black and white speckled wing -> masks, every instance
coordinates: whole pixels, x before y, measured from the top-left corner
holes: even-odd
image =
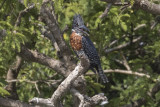
[[[94,69],[95,67],[100,77],[104,83],[107,83],[108,81],[108,79],[104,73],[102,67],[101,66],[100,59],[97,52],[95,47],[94,46],[92,42],[87,36],[83,36],[82,39],[82,44],[83,50],[86,56],[87,55],[88,56],[90,63],[90,68]]]
[[[82,39],[82,45],[84,53],[88,56],[89,60],[90,60],[91,66],[95,66],[100,64],[100,59],[97,52],[95,47],[94,46],[92,42],[87,36],[83,36]]]

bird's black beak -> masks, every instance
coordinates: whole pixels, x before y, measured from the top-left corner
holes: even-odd
[[[91,31],[84,25],[83,25],[79,27],[89,33]]]

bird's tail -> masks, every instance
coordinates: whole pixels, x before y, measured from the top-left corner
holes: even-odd
[[[104,73],[103,69],[102,69],[101,65],[99,65],[97,70],[99,75],[103,82],[104,83],[110,82],[108,80],[108,79]]]

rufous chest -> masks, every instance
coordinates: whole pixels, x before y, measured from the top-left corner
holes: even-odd
[[[74,32],[72,32],[72,34],[70,36],[70,44],[73,49],[77,51],[81,50],[82,48],[82,36],[79,35]]]

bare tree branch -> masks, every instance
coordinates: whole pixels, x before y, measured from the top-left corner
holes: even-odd
[[[73,58],[72,53],[70,49],[66,43],[62,35],[62,33],[58,25],[56,18],[56,16],[53,10],[54,8],[51,2],[52,8],[52,10],[47,6],[49,5],[46,5],[47,1],[45,0],[44,0],[45,4],[44,2],[40,10],[40,12],[41,17],[44,21],[44,22],[48,27],[50,32],[52,33],[53,37],[57,44],[60,50],[59,52],[58,50],[58,55],[59,55],[61,59],[59,59],[63,62],[65,62],[65,64],[69,71],[71,71],[75,68],[76,64],[76,60]]]
[[[24,82],[32,84],[39,83],[44,83],[49,85],[50,86],[54,86],[58,84],[62,81],[62,79],[56,80],[34,80],[36,81],[30,80],[24,80],[15,79],[11,80],[5,80],[10,83],[15,82]]]
[[[107,48],[112,46],[116,44],[119,40],[119,39],[112,41],[109,45],[104,48],[104,49],[108,49]],[[136,31],[144,27],[146,27],[146,24],[142,24],[138,25],[138,26],[134,28],[134,31]],[[122,39],[128,36],[129,35],[124,34],[120,39]]]
[[[73,87],[71,90],[71,93],[73,93],[73,95],[78,97],[80,101],[80,105],[79,103],[78,107],[83,107],[83,106],[85,102],[84,100],[85,100],[83,95],[75,89]]]
[[[16,58],[16,60],[13,64],[9,69],[7,73],[7,80],[10,80],[17,79],[17,77],[22,65],[22,61],[23,62],[21,57],[17,55]],[[17,100],[18,98],[19,100],[18,95],[16,91],[16,82],[11,82],[4,88],[11,93],[10,94],[8,97],[8,98],[15,99]],[[32,9],[35,5],[34,4],[32,5],[27,8],[26,8],[20,12],[16,22],[14,26],[16,27],[20,25],[21,21],[21,19],[22,15]],[[12,31],[15,32],[17,31]]]
[[[146,74],[142,73],[135,72],[126,70],[120,70],[117,69],[113,70],[104,70],[105,73],[114,73],[112,72],[119,73],[127,74],[139,76],[141,77],[146,76],[148,78],[150,78],[150,76]]]
[[[160,13],[160,5],[158,4],[153,3],[147,0],[135,0],[135,5],[134,3],[135,6],[140,8],[145,11],[150,13],[159,15]]]
[[[98,17],[101,18],[108,16],[108,13],[112,5],[112,3],[109,3],[106,8],[104,12]]]
[[[148,26],[145,24],[142,24],[138,25],[138,26],[134,28],[134,31],[138,30],[138,29]]]
[[[21,22],[21,19],[22,15],[26,13],[30,10],[35,7],[35,4],[33,4],[31,5],[20,12],[15,24],[15,27],[19,26]]]
[[[63,96],[64,96],[66,92],[68,92],[71,87],[71,86],[76,79],[86,71],[88,70],[89,65],[89,61],[87,57],[88,56],[82,56],[80,57],[81,61],[80,62],[75,68],[63,82],[59,85],[57,89],[53,94],[51,98],[50,100],[49,98],[49,105],[50,103],[56,107],[62,107],[62,103],[61,105],[60,101],[62,97]],[[40,103],[44,102],[42,98],[42,102],[38,101],[37,104],[38,102]],[[34,100],[30,100],[33,102],[37,101],[33,99]]]
[[[106,49],[105,52],[107,54],[113,51],[117,51],[126,47],[130,45],[131,42],[127,42],[127,43],[119,45],[119,46],[109,49]],[[134,39],[133,39],[132,43],[135,43],[142,39],[142,36],[140,36],[138,37]]]
[[[62,96],[64,96],[65,93],[68,92],[71,87],[71,85],[78,77],[79,76],[81,75],[88,70],[89,65],[89,61],[87,57],[88,56],[83,56],[79,59],[81,59],[81,61],[76,67],[69,75],[59,86],[52,96],[51,99],[52,102],[54,106],[58,107],[59,106],[58,102],[59,102]]]
[[[22,62],[23,62],[21,57],[17,56],[16,59],[16,60],[12,66],[10,67],[7,73],[7,79],[8,81],[14,79],[16,79],[21,68],[22,64]],[[10,95],[6,97],[13,99],[17,99],[15,100],[19,99],[18,96],[17,92],[16,91],[16,82],[11,82],[13,83],[9,83],[5,88],[5,89],[10,92]]]
[[[34,97],[36,98],[34,98],[29,101],[31,104],[38,105],[41,107],[56,107],[54,106],[53,105],[50,100],[51,99],[38,98]]]
[[[40,95],[40,90],[39,90],[37,82],[35,83],[35,87],[39,95]]]
[[[17,100],[7,99],[9,98],[4,98],[0,97],[0,105],[4,107],[34,107],[36,106],[32,106],[26,103],[21,102]],[[37,107],[38,107],[38,106],[37,105]]]
[[[150,76],[146,74],[142,73],[135,72],[126,70],[122,70],[117,69],[113,70],[104,70],[104,73],[119,73],[132,75],[141,76],[139,77],[147,76],[145,77],[150,78]],[[93,72],[90,72],[86,73],[86,75],[94,75],[94,73]]]
[[[131,69],[123,53],[121,51],[121,53],[123,60],[123,64],[129,72]]]
[[[60,54],[60,50],[58,45],[54,38],[54,37],[50,31],[48,29],[41,25],[37,25],[41,27],[41,29],[40,29],[43,36],[44,34],[44,37],[46,37],[52,42],[52,46],[56,49],[58,58],[62,58],[62,55]]]
[[[71,52],[71,51],[65,42],[63,37],[60,35],[62,34],[59,27],[57,22],[55,18],[55,14],[52,12],[51,11],[44,3],[41,8],[40,13],[42,17],[42,18],[45,22],[46,24],[49,28],[49,29],[53,35],[55,40],[57,43],[60,49],[60,51],[65,61],[67,62],[69,61],[70,63],[70,61],[69,57],[70,58],[72,53]]]
[[[153,3],[147,0],[133,0],[135,1],[134,4],[135,8],[139,8],[152,14],[156,14],[159,15],[160,13],[160,5],[158,4]],[[124,3],[121,2],[121,0],[102,0],[100,1],[104,1],[108,3],[113,3],[113,5],[116,5],[116,3],[120,5],[118,6],[122,6]],[[130,2],[125,2],[126,5],[130,4],[128,3]]]
[[[107,104],[108,102],[108,100],[106,96],[105,97],[103,93],[101,93],[92,97],[91,98],[85,95],[80,94],[78,91],[72,88],[71,91],[72,93],[80,99],[80,103],[78,107],[93,107],[98,104],[103,105]]]
[[[21,53],[20,51],[19,55],[26,60],[34,62],[38,62],[39,63],[47,66],[51,68],[57,72],[58,73],[62,75],[62,76],[66,76],[68,75],[66,71],[68,70],[66,69],[64,63],[62,63],[62,62],[58,60],[54,60],[54,59],[44,55],[44,54],[39,53],[36,51],[30,50],[23,46],[21,48]]]
[[[100,0],[108,3],[112,3],[112,5],[119,6],[123,6],[131,4],[126,0],[124,1],[127,1],[122,3],[121,0]]]
[[[74,95],[78,97],[80,100],[80,105],[79,103],[78,107],[93,107],[97,105],[98,104],[102,105],[102,106],[108,103],[108,100],[106,96],[105,97],[103,93],[102,93],[92,96],[94,97],[89,97],[85,95],[83,95],[75,89],[73,88],[71,88],[70,92]],[[36,98],[31,99],[29,102],[35,105],[40,105],[44,107],[63,107],[63,106],[62,104],[54,106],[51,102],[53,100],[49,99],[40,98],[34,97]]]
[[[104,48],[106,49],[108,48],[111,47],[116,44],[119,40],[118,39],[113,41],[109,44],[109,45]],[[124,34],[121,38],[121,39],[126,37],[127,35]]]

